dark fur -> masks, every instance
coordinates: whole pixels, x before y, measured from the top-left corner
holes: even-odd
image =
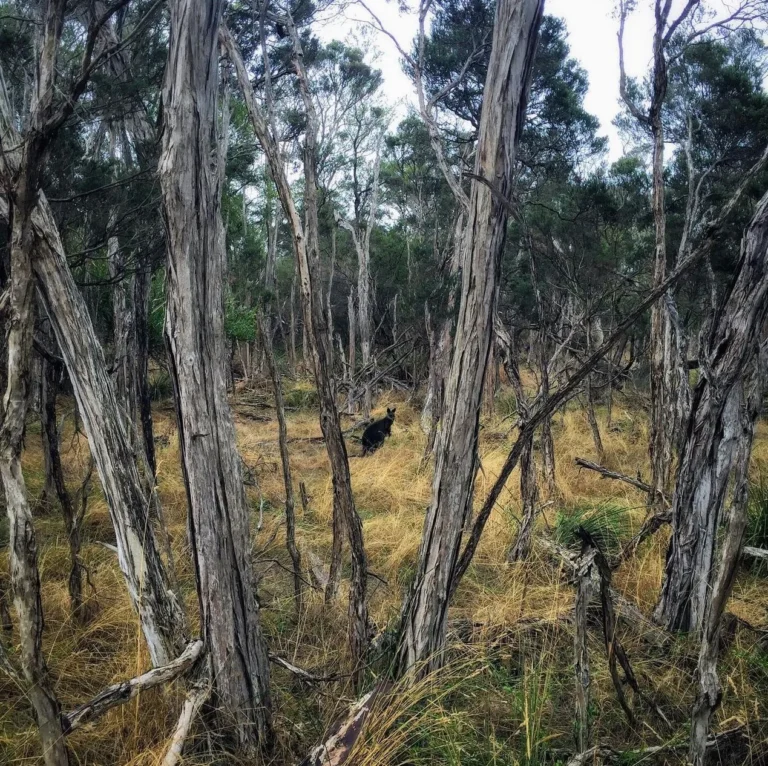
[[[383,418],[374,422],[366,428],[362,436],[363,456],[371,454],[381,446],[384,442],[386,437],[391,436],[391,430],[395,417],[395,408],[391,409],[387,408],[387,415]]]

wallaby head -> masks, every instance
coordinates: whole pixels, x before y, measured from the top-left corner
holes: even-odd
[[[387,408],[387,413],[386,418],[391,421],[394,421],[395,417],[396,407],[392,407],[394,408]]]

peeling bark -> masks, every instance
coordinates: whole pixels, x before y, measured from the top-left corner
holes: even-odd
[[[768,194],[759,204],[743,239],[736,279],[720,312],[715,316],[706,346],[700,353],[701,375],[694,391],[673,499],[672,520],[673,532],[668,551],[662,594],[655,615],[669,630],[700,631],[704,628],[707,606],[710,600],[718,529],[730,481],[739,464],[742,435],[743,378],[754,358],[768,308]]]
[[[411,676],[429,672],[442,663],[448,607],[462,535],[473,494],[481,399],[492,335],[499,266],[506,235],[507,210],[486,184],[473,179],[462,250],[462,287],[451,368],[447,383],[442,434],[438,444],[431,502],[426,515],[415,580],[404,603],[398,661],[400,672]],[[525,112],[526,96],[543,8],[540,0],[500,0],[496,7],[492,50],[487,74],[476,156],[475,175],[495,185],[497,193],[506,199],[511,187],[515,150]]]
[[[169,56],[163,93],[164,129],[159,171],[168,249],[167,305],[165,335],[171,361],[183,471],[189,508],[188,525],[204,634],[211,666],[214,705],[223,734],[241,751],[252,754],[271,743],[271,703],[267,649],[262,632],[250,557],[251,548],[248,504],[243,483],[241,462],[236,446],[234,424],[228,401],[224,364],[225,358],[223,288],[225,257],[221,216],[221,174],[216,112],[218,85],[218,31],[224,2],[214,0],[204,14],[193,0],[173,0],[170,4]]]

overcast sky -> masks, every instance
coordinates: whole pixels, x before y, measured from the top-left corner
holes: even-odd
[[[609,136],[611,160],[622,155],[622,143],[611,122],[619,111],[617,21],[614,14],[615,0],[546,0],[545,13],[563,18],[566,22],[571,55],[578,60],[588,73],[590,85],[585,108],[600,119],[601,134]],[[366,44],[369,50],[377,49],[380,53],[376,64],[384,73],[384,89],[388,102],[401,104],[399,114],[405,114],[405,103],[415,103],[412,85],[402,72],[395,44],[383,34],[373,33],[368,28],[371,38]],[[653,21],[652,0],[639,0],[637,9],[632,15],[625,42],[626,65],[629,76],[642,76],[650,65]],[[415,35],[417,24],[415,15],[399,15],[395,0],[368,0],[370,6],[407,51]],[[351,6],[343,13],[336,13],[317,29],[322,40],[343,39],[367,27],[358,20],[367,18],[363,9]],[[723,7],[734,0],[709,0],[712,5]],[[685,0],[674,0],[673,9],[680,7]]]

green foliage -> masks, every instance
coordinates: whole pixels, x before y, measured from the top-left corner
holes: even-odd
[[[252,342],[256,335],[255,330],[256,310],[248,308],[236,302],[232,296],[229,296],[226,302],[225,309],[225,332],[228,337],[234,340],[245,342]]]
[[[576,533],[580,527],[590,534],[603,553],[609,558],[619,553],[622,543],[629,535],[631,531],[626,508],[617,504],[603,503],[596,506],[585,502],[560,511],[556,517],[554,533],[555,540],[561,545],[575,549],[580,548],[581,542]]]
[[[316,410],[319,406],[319,398],[316,389],[313,387],[297,386],[284,392],[284,401],[286,408],[298,410]]]

